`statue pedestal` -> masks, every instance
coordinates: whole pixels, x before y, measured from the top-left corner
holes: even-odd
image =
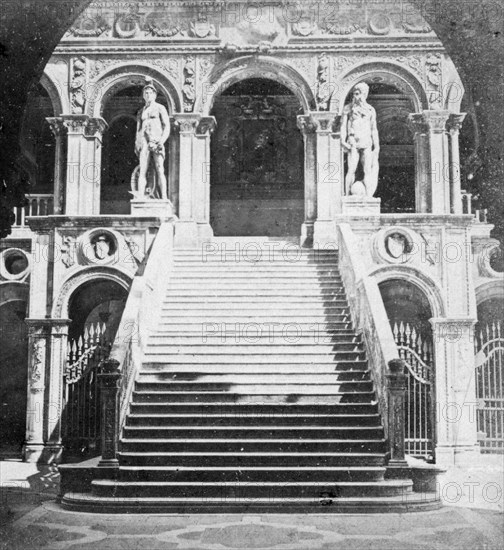
[[[170,200],[166,199],[135,198],[131,200],[131,215],[139,217],[158,217],[165,218],[174,216],[174,207]]]
[[[342,202],[342,215],[359,216],[380,215],[380,207],[381,199],[373,197],[351,195],[343,197]]]

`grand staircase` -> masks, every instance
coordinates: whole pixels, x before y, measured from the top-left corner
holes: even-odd
[[[229,511],[329,511],[342,512],[405,511],[418,503],[409,480],[386,479],[386,444],[365,348],[353,325],[339,271],[337,251],[295,250],[283,244],[273,253],[269,247],[246,255],[205,254],[202,249],[175,249],[174,268],[158,317],[157,330],[151,334],[120,440],[119,469],[116,479],[95,479],[92,483],[93,498],[65,494],[63,504],[74,508],[81,497],[80,509],[100,507],[109,511],[194,512]],[[422,507],[437,506],[437,500],[423,495]]]

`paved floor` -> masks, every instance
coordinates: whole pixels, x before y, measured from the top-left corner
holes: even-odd
[[[0,462],[1,495],[0,518],[0,549],[11,550],[24,549],[120,550],[137,549],[224,550],[228,549],[347,550],[421,550],[504,550],[503,479],[502,457],[491,457],[472,468],[449,471],[441,480],[439,490],[446,506],[439,511],[408,514],[359,515],[312,514],[308,515],[279,514],[229,515],[128,515],[71,513],[61,510],[53,500],[59,484],[56,469],[17,462]]]

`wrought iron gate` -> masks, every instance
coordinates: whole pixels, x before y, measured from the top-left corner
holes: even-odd
[[[106,326],[102,323],[96,323],[86,326],[82,335],[68,344],[67,363],[64,373],[64,389],[63,442],[66,456],[93,456],[100,454],[100,392],[98,378],[101,360],[107,356],[110,350],[110,345],[106,336]]]
[[[405,397],[405,450],[407,454],[421,458],[433,459],[435,443],[435,424],[434,363],[432,340],[428,335],[422,335],[418,329],[409,323],[400,323],[394,322],[392,328],[400,357],[406,362],[405,374],[407,375],[407,389]]]
[[[491,453],[504,453],[504,340],[500,322],[492,322],[480,327],[476,330],[475,347],[475,371],[476,395],[478,400],[477,411],[477,424],[478,430],[483,436],[480,441],[482,452]]]

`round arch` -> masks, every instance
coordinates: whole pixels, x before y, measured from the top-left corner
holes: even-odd
[[[420,270],[411,266],[402,266],[391,265],[387,266],[380,266],[369,273],[376,281],[379,284],[394,279],[398,279],[403,280],[418,287],[425,295],[429,302],[433,317],[440,318],[445,317],[446,313],[446,308],[442,291],[436,282],[431,278]]]
[[[151,78],[160,93],[164,95],[167,101],[169,113],[180,112],[182,108],[182,102],[180,90],[170,78],[156,69],[147,65],[143,65],[124,63],[104,73],[96,83],[92,84],[91,97],[87,106],[87,114],[92,117],[101,117],[108,99],[121,90],[125,88],[138,85],[143,86],[146,78]]]
[[[487,281],[475,287],[476,301],[478,306],[484,302],[491,299],[500,300],[504,300],[504,281],[501,279],[495,279],[497,280]]]
[[[341,76],[340,85],[331,98],[331,111],[342,112],[347,97],[354,86],[361,81],[382,83],[392,85],[409,97],[412,101],[416,113],[428,108],[428,102],[426,93],[422,84],[415,74],[399,63],[388,61],[377,60],[361,64],[357,64],[350,68]]]
[[[204,116],[209,116],[215,100],[225,89],[241,80],[256,78],[268,79],[273,80],[287,87],[298,99],[305,113],[315,109],[315,98],[312,90],[302,75],[292,67],[281,61],[267,56],[245,56],[215,67],[209,77],[208,84],[208,89],[214,91],[209,97],[204,94],[199,94],[195,107],[195,112],[201,112]]]
[[[65,100],[60,85],[53,80],[45,71],[40,78],[40,84],[45,90],[49,96],[52,105],[53,111],[55,117],[60,116],[64,112],[69,112],[69,106]]]
[[[91,266],[69,276],[67,280],[62,284],[60,292],[56,301],[53,307],[52,318],[58,319],[61,318],[68,318],[69,305],[72,297],[79,287],[93,281],[103,280],[115,282],[128,291],[132,282],[132,276],[124,270],[117,267],[97,266]]]

